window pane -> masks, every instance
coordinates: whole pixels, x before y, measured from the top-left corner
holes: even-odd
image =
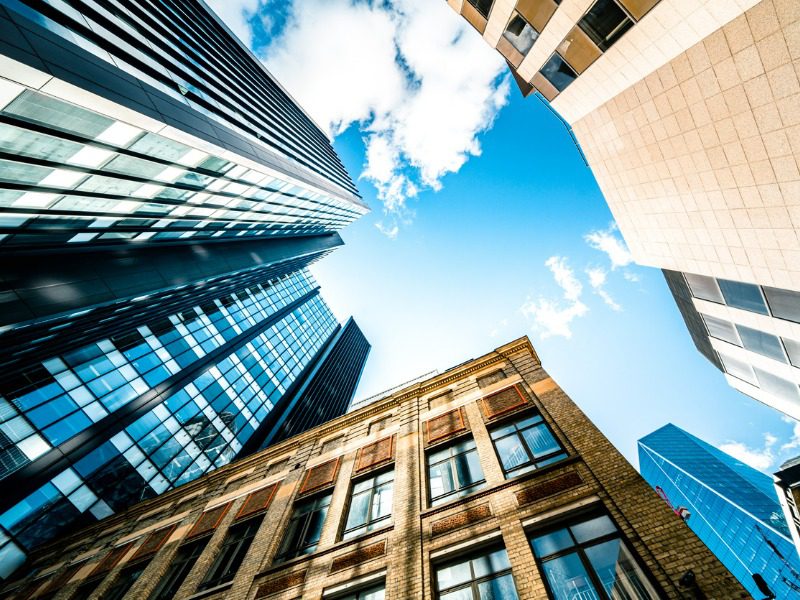
[[[764,332],[741,325],[737,325],[737,329],[743,343],[744,348],[781,362],[787,362],[782,345],[778,337]]]
[[[517,600],[518,596],[513,581],[512,576],[509,574],[487,581],[483,582],[478,585],[480,600]]]
[[[612,598],[619,598],[645,600],[658,597],[636,564],[626,547],[618,540],[612,540],[586,549],[586,554],[591,564],[608,595]]]
[[[531,451],[535,458],[549,454],[560,450],[560,446],[544,423],[530,429],[525,430],[522,434],[528,447]]]
[[[552,533],[538,537],[533,540],[533,544],[534,552],[537,557],[545,557],[567,548],[573,546],[574,542],[567,529],[562,529]]]
[[[754,367],[753,369],[757,377],[759,388],[780,398],[795,402],[800,401],[800,388],[797,384],[762,370]]]
[[[738,346],[742,346],[735,328],[731,322],[704,314],[701,314],[710,336],[714,337]]]
[[[790,361],[793,366],[800,367],[800,342],[787,338],[782,338],[783,343],[789,357]]]
[[[443,590],[465,582],[470,580],[471,576],[469,561],[460,563],[443,568],[437,569],[437,581],[439,589]]]
[[[508,569],[510,565],[507,554],[506,549],[501,549],[486,555],[481,556],[472,560],[472,564],[475,576],[479,578]]]
[[[502,439],[495,442],[496,447],[504,468],[509,470],[526,463],[529,460],[522,443],[517,434]]]
[[[697,298],[702,299],[721,304],[725,302],[720,290],[715,278],[694,274],[684,273],[685,278],[693,296]]]
[[[494,0],[468,0],[470,4],[471,4],[477,9],[480,14],[486,18],[488,18]]]
[[[540,71],[543,76],[560,92],[567,88],[577,77],[575,71],[555,52]]]
[[[773,316],[795,322],[800,324],[800,294],[799,292],[764,286],[763,290],[769,303]]]
[[[758,285],[734,281],[719,279],[718,282],[723,296],[727,305],[737,308],[766,315],[768,312]]]
[[[589,10],[579,22],[579,26],[594,42],[601,50],[606,51],[633,25],[632,21],[614,0],[598,0]]]
[[[346,530],[363,524],[367,521],[370,496],[368,492],[352,496],[350,508],[346,524]]]
[[[432,498],[436,498],[455,490],[455,484],[452,471],[451,463],[448,461],[430,468],[430,488]]]
[[[577,553],[573,553],[566,556],[548,561],[543,564],[543,569],[553,594],[554,600],[574,600],[578,597],[582,600],[599,600],[599,597]]]
[[[454,459],[456,466],[460,487],[467,487],[475,483],[484,479],[477,452],[472,451],[459,455]]]
[[[731,375],[754,385],[758,385],[752,368],[749,364],[729,356],[722,353],[718,353],[720,359],[726,372]]]
[[[520,53],[524,55],[528,52],[539,35],[532,26],[525,21],[519,14],[515,14],[510,21],[504,34],[504,36]]]
[[[575,525],[570,528],[573,534],[579,543],[586,542],[618,531],[610,518],[606,516],[601,516]]]

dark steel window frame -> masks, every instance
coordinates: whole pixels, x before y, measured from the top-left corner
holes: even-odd
[[[506,479],[512,478],[523,475],[554,463],[539,465],[551,460],[561,454],[565,455],[555,463],[569,458],[570,453],[561,440],[539,410],[533,409],[514,413],[498,422],[493,424],[488,428],[494,451]],[[559,449],[538,458],[534,457],[532,452],[522,434],[523,431],[539,427],[544,427],[558,444]],[[504,465],[496,444],[497,440],[506,439],[516,435],[528,457],[528,461],[511,469],[506,469]],[[494,430],[514,425],[515,430],[496,439],[491,437]],[[521,429],[516,426],[517,422],[538,417],[541,421],[525,427]],[[533,468],[520,473],[511,474],[515,471],[525,468],[533,464]]]
[[[480,462],[480,454],[477,447],[459,452],[433,463],[430,462],[430,457],[435,453],[470,440],[475,441],[470,431],[454,439],[450,439],[447,443],[436,445],[426,451],[425,457],[426,469],[426,481],[429,506],[440,506],[454,500],[463,498],[470,495],[486,484],[486,479],[481,466],[482,479],[471,484],[458,487],[447,493],[434,497],[432,493],[430,484],[431,476],[431,468],[447,462],[451,463],[454,478],[458,478],[458,471],[455,465],[456,458],[474,451]]]

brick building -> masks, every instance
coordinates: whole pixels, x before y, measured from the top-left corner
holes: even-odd
[[[520,598],[747,598],[745,591],[544,371],[528,339],[522,337],[483,356],[395,392],[368,405],[146,502],[38,551],[28,577],[6,587],[4,598],[114,600],[124,598],[317,600],[324,599]]]

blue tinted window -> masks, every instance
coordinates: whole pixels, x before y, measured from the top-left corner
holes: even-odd
[[[766,315],[768,311],[760,290],[759,286],[746,283],[721,279],[717,279],[719,286],[727,305],[730,306]]]

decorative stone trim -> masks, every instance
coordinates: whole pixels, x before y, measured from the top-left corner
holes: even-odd
[[[490,505],[487,503],[481,505],[469,508],[465,510],[443,518],[433,522],[431,526],[431,532],[432,536],[440,535],[474,523],[482,521],[492,516]]]
[[[304,583],[307,571],[303,570],[285,574],[270,580],[258,586],[255,596],[255,600],[280,592],[284,590]]]
[[[516,493],[517,503],[521,506],[530,504],[542,499],[559,494],[563,492],[577,487],[585,483],[577,471],[572,471],[537,484],[522,490]]]
[[[337,475],[341,457],[317,465],[307,470],[304,476],[300,489],[299,494],[305,494],[319,490],[334,483]]]
[[[334,559],[331,564],[331,572],[340,571],[384,555],[386,552],[386,539],[357,549],[342,555]]]

